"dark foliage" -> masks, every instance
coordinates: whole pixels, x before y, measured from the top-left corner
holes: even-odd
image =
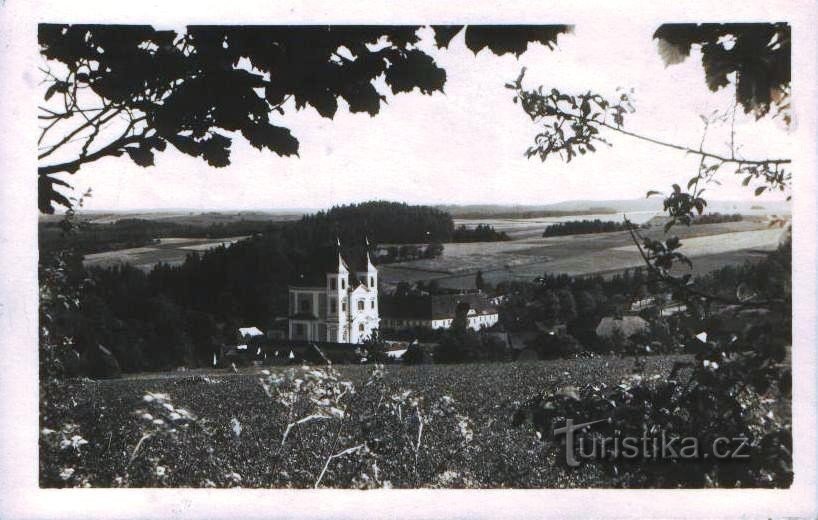
[[[429,259],[438,257],[443,253],[444,247],[440,242],[436,242],[428,244],[383,245],[375,252],[378,263],[383,264],[408,261],[420,259]]]
[[[364,203],[338,206],[331,209],[302,217],[301,227],[326,231],[330,236],[318,238],[325,240],[339,237],[343,243],[353,242],[359,244],[366,235],[372,243],[386,243],[409,244],[450,241],[454,231],[453,221],[450,215],[432,207],[385,201],[372,201]]]
[[[575,234],[584,234],[612,232],[628,230],[632,224],[614,221],[601,221],[599,218],[594,220],[578,220],[555,223],[548,226],[543,233],[543,237],[572,235]]]
[[[68,74],[57,76],[46,70],[45,102],[56,96],[64,101],[61,108],[42,108],[40,118],[45,124],[40,142],[45,145],[39,159],[45,159],[79,133],[90,129],[79,152],[69,161],[40,165],[38,178],[40,211],[53,213],[55,204],[70,206],[70,201],[54,188],[68,184],[52,175],[62,172],[74,173],[84,164],[106,157],[126,155],[143,168],[154,164],[154,153],[164,151],[169,144],[183,153],[204,159],[212,168],[229,165],[232,140],[226,132],[237,132],[255,148],[269,150],[281,156],[297,155],[299,142],[283,124],[284,104],[292,97],[297,110],[311,105],[322,117],[333,118],[338,109],[338,99],[343,99],[351,111],[376,115],[387,98],[373,84],[381,76],[394,94],[414,91],[429,94],[443,89],[447,75],[430,56],[417,48],[419,26],[189,26],[185,34],[143,26],[117,26],[40,24],[37,36],[44,59],[64,65]],[[558,35],[571,28],[564,26],[466,27],[466,43],[474,52],[486,47],[496,54],[523,52],[531,40],[553,47]],[[118,137],[96,144],[101,126],[119,116],[129,120]],[[445,46],[464,26],[438,27],[435,41]],[[96,105],[82,105],[77,95],[78,89],[96,97]],[[63,133],[52,143],[42,143],[44,137],[51,131]],[[239,66],[245,58],[251,67]]]
[[[479,224],[473,228],[469,228],[465,225],[461,225],[456,228],[452,234],[451,241],[463,243],[468,242],[483,242],[506,241],[511,239],[505,232],[499,232],[495,230],[493,226],[486,224]]]
[[[715,213],[707,213],[697,216],[691,223],[692,225],[709,224],[731,222],[739,222],[743,220],[743,216],[740,214],[722,214],[717,212]]]
[[[667,65],[679,63],[688,58],[693,45],[700,46],[706,82],[711,91],[716,91],[729,85],[731,75],[735,74],[736,100],[748,112],[753,111],[758,118],[768,113],[772,105],[781,104],[788,93],[791,76],[791,28],[786,22],[777,23],[674,24],[662,24],[654,34],[654,38],[660,41],[660,52]]]

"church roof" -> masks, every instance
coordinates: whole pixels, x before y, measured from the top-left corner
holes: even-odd
[[[326,283],[326,273],[338,273],[339,261],[350,273],[350,286],[354,287],[358,284],[354,273],[367,271],[367,266],[372,262],[368,257],[366,248],[362,246],[342,248],[340,256],[338,245],[333,245],[319,248],[310,260],[299,266],[298,272],[290,285],[304,287],[323,287]]]

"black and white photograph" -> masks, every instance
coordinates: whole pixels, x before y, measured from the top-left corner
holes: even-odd
[[[189,496],[164,513],[139,509],[107,513],[97,502],[94,517],[241,517],[241,510],[205,509],[195,496],[253,507],[241,492],[275,504],[278,492],[290,498],[266,512],[274,516],[359,517],[343,497],[392,517],[497,517],[512,513],[480,504],[516,491],[585,490],[587,500],[559,503],[557,516],[815,517],[815,77],[814,5],[804,2],[731,16],[628,15],[635,3],[601,13],[533,14],[502,3],[509,16],[466,16],[453,9],[385,20],[357,8],[348,16],[306,15],[221,18],[193,10],[116,19],[29,16],[24,66],[25,108],[3,125],[18,150],[3,175],[3,240],[20,275],[0,274],[4,327],[32,330],[29,341],[4,344],[4,351],[28,351],[26,372],[14,372],[10,353],[6,389],[32,389],[25,433],[27,482],[53,505],[24,504],[4,485],[11,518],[60,517],[60,497],[72,497],[63,517],[80,517],[91,496],[117,507],[117,497]],[[732,500],[709,509],[672,496],[673,510],[593,505],[596,490],[605,490],[612,504],[621,493],[711,493],[744,490],[765,506]],[[449,495],[428,494],[415,512],[411,492],[469,490],[475,504],[447,505]],[[9,419],[24,403],[4,394]],[[534,515],[521,504],[513,516]]]

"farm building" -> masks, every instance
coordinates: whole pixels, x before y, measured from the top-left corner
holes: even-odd
[[[294,340],[340,343],[361,343],[372,335],[372,331],[379,328],[378,290],[378,271],[372,263],[367,246],[357,258],[345,259],[341,253],[340,242],[334,253],[323,259],[317,259],[318,269],[300,275],[297,281],[289,286],[289,313],[288,338]]]
[[[397,330],[414,327],[424,327],[434,329],[447,329],[451,327],[459,306],[464,305],[468,309],[466,315],[468,327],[477,330],[489,327],[497,323],[499,316],[497,308],[489,302],[488,298],[483,293],[460,293],[462,294],[420,295],[394,295],[383,298],[383,328]]]
[[[657,309],[661,316],[670,316],[677,313],[685,311],[687,307],[684,303],[671,300],[671,296],[668,294],[657,297],[653,296],[632,301],[629,311],[630,313],[637,314],[645,310]]]

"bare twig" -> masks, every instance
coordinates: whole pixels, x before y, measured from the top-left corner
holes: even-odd
[[[297,421],[288,424],[282,437],[281,446],[283,446],[288,438],[289,434],[293,427],[309,422],[317,420],[327,420],[333,418],[328,416],[313,414],[300,419]]]
[[[130,465],[135,459],[140,448],[145,441],[153,435],[151,433],[147,433],[142,435],[142,436],[135,447],[129,460],[128,465]]]
[[[359,445],[345,449],[339,452],[329,456],[320,474],[314,485],[314,488],[318,488],[326,472],[331,461],[337,458],[354,453],[358,451],[366,446],[364,443]]]

